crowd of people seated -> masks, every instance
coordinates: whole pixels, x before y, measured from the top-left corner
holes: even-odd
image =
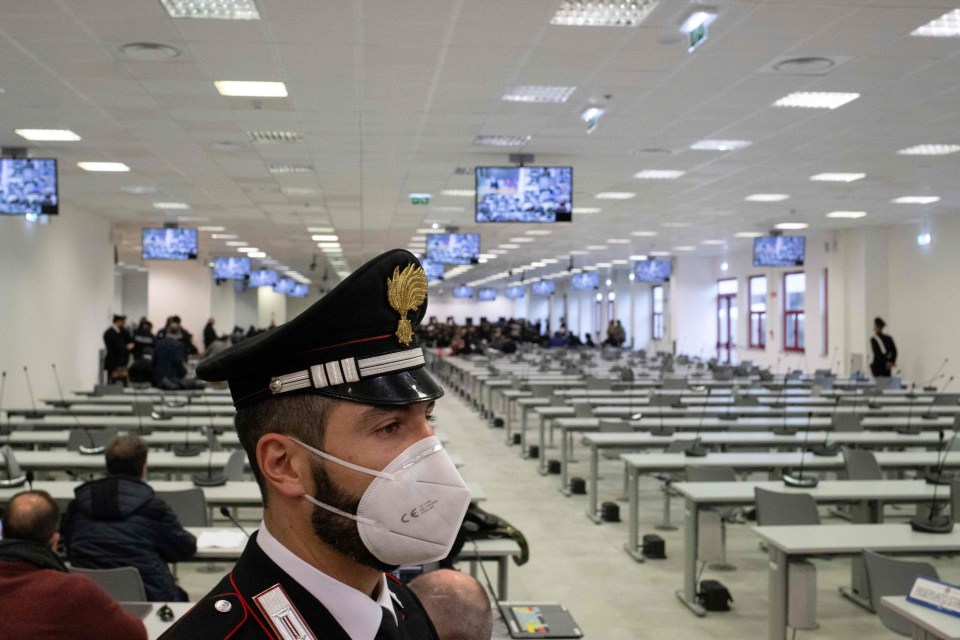
[[[484,354],[488,349],[507,354],[516,352],[519,343],[535,344],[544,347],[597,347],[591,333],[585,333],[582,339],[569,331],[563,318],[555,331],[551,332],[549,326],[543,327],[539,321],[531,322],[525,319],[501,318],[494,323],[483,317],[478,325],[469,320],[463,325],[456,324],[452,317],[441,323],[435,316],[419,326],[417,333],[421,343],[426,347],[448,351],[450,355]],[[601,345],[621,348],[626,342],[626,331],[618,319],[611,321],[607,329],[607,336]]]

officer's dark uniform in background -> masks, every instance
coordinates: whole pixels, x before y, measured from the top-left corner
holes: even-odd
[[[415,256],[403,250],[393,250],[365,264],[305,312],[281,326],[244,341],[200,364],[197,376],[210,381],[227,380],[237,409],[271,398],[285,398],[287,393],[314,393],[364,404],[403,406],[438,399],[444,392],[424,369],[424,358],[412,332],[426,313],[427,278],[411,280],[410,275],[422,276],[423,271]],[[252,535],[236,566],[198,604],[161,637],[167,640],[265,639],[312,638],[319,640],[350,640],[347,633],[314,593],[327,591],[313,583],[310,590],[277,564],[265,549],[274,550],[271,532],[261,532],[265,547],[260,547],[257,534]],[[374,614],[382,615],[374,640],[437,640],[437,634],[418,598],[388,573],[385,582],[392,597],[379,592],[381,609],[364,607],[363,622],[375,628]],[[278,593],[277,584],[298,615],[285,622],[275,614],[265,616],[262,593]],[[390,600],[397,622],[382,604]],[[275,630],[289,622],[286,638]],[[343,604],[328,603],[342,613]],[[310,631],[300,636],[300,623]]]

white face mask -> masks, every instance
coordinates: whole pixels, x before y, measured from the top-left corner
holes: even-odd
[[[470,493],[458,471],[437,437],[431,436],[414,443],[379,472],[347,462],[295,439],[291,439],[320,457],[353,470],[375,476],[361,498],[356,514],[347,513],[306,494],[302,497],[319,507],[356,521],[359,534],[365,546],[378,559],[386,564],[399,566],[437,561],[449,555],[470,501]]]

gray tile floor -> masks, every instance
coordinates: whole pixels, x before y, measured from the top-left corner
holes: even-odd
[[[438,428],[450,436],[449,449],[462,455],[464,477],[482,484],[489,498],[483,507],[505,518],[524,532],[531,547],[530,563],[510,569],[510,599],[565,603],[588,637],[615,640],[642,638],[724,639],[763,638],[766,634],[767,588],[767,559],[747,524],[728,527],[728,561],[736,566],[736,571],[719,573],[707,569],[702,576],[723,581],[735,600],[730,611],[697,618],[681,605],[674,596],[682,580],[682,531],[662,532],[653,530],[662,516],[662,496],[655,481],[649,479],[641,484],[641,533],[658,532],[666,541],[668,559],[637,564],[622,549],[628,532],[625,523],[595,525],[584,516],[585,496],[565,497],[558,492],[558,476],[541,476],[535,471],[536,461],[519,459],[517,447],[506,447],[502,430],[489,428],[476,412],[455,396],[448,395],[437,404]],[[897,637],[885,629],[875,616],[839,596],[838,588],[849,583],[848,560],[815,560],[818,580],[817,603],[818,630],[797,632],[797,638],[874,638]],[[183,565],[179,580],[194,600],[204,594],[229,567],[221,564],[215,573],[202,572],[203,565]],[[621,465],[609,460],[602,465],[601,495],[607,500],[621,493]],[[960,576],[960,561],[941,557],[933,561],[947,581]],[[674,524],[682,525],[681,502],[673,499]],[[573,469],[573,475],[586,475],[584,457]],[[240,515],[250,522],[258,521],[259,515],[250,509]],[[621,515],[626,516],[626,503],[621,503]],[[557,452],[548,450],[547,455],[555,458]],[[497,580],[490,564],[491,580]]]

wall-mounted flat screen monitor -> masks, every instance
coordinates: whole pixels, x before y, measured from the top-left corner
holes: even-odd
[[[453,293],[454,298],[472,298],[474,292],[474,288],[470,286],[466,285],[461,285],[454,288]]]
[[[551,280],[544,280],[532,283],[532,291],[535,295],[548,296],[554,294],[556,289],[555,281]]]
[[[0,214],[15,215],[35,214],[54,215],[59,213],[57,159],[13,158],[0,158]]]
[[[214,257],[213,277],[218,280],[224,280],[228,279],[233,280],[242,279],[249,275],[251,270],[251,261],[249,257]]]
[[[421,263],[428,281],[443,280],[444,276],[444,263],[429,259],[423,259]]]
[[[522,285],[516,285],[505,288],[505,296],[509,299],[515,300],[524,298],[525,292],[525,287]]]
[[[281,278],[273,288],[273,292],[289,295],[292,293],[298,283],[293,278]]]
[[[500,222],[543,223],[570,222],[572,218],[573,167],[475,167],[476,199],[475,221],[479,223]]]
[[[571,288],[578,290],[582,290],[595,289],[599,288],[599,273],[595,271],[590,272],[584,272],[571,275]]]
[[[478,290],[478,300],[483,301],[492,301],[496,299],[496,289],[492,288],[482,288]]]
[[[665,282],[669,280],[671,276],[671,261],[668,259],[650,259],[652,260],[637,261],[634,266],[635,279],[640,282]]]
[[[426,258],[443,264],[464,265],[477,263],[479,259],[480,247],[480,234],[443,233],[427,234],[426,247]]]
[[[147,260],[191,260],[197,258],[198,250],[198,236],[196,228],[143,228],[142,233],[142,259]]]
[[[292,297],[307,297],[309,290],[309,285],[302,283],[297,283],[292,290],[288,295]]]
[[[753,267],[790,267],[803,266],[805,259],[805,236],[770,236],[754,238],[754,246]]]
[[[263,287],[268,286],[273,287],[279,280],[279,275],[277,271],[261,269],[251,271],[248,284],[249,287]]]

